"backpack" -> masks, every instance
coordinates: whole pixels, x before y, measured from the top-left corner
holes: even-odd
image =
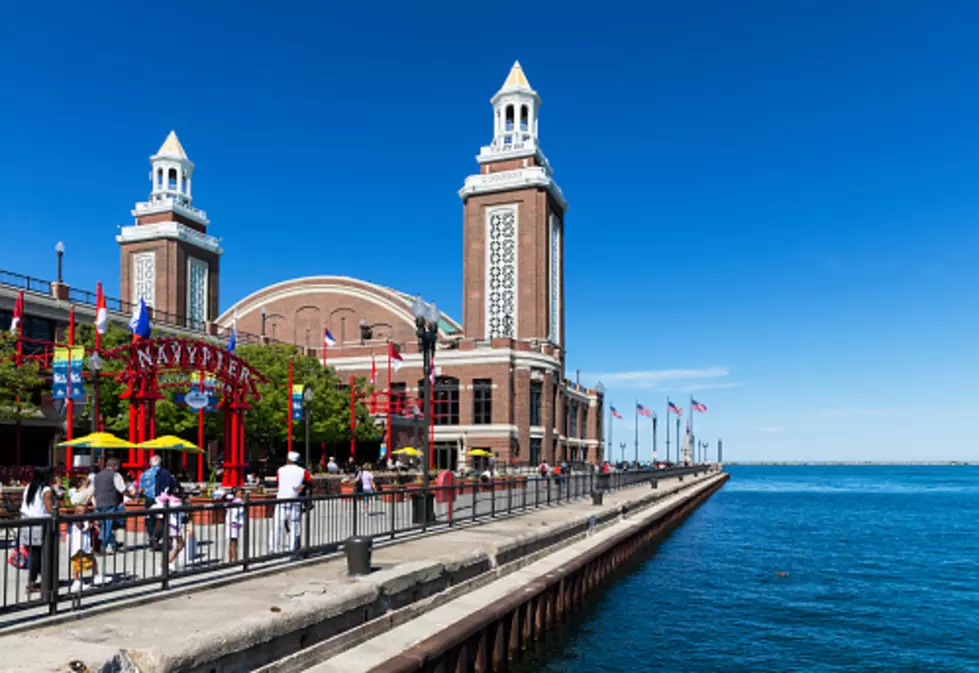
[[[26,569],[28,565],[28,549],[23,545],[20,546],[12,550],[8,556],[8,563],[13,567],[19,569]]]

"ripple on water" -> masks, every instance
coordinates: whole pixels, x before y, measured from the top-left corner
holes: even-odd
[[[971,467],[734,467],[731,480],[646,558],[638,561],[523,662],[518,670],[570,673],[658,671],[979,671],[979,572],[979,468]]]

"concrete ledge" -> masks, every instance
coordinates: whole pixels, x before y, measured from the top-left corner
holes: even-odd
[[[465,528],[448,530],[375,549],[373,563],[381,569],[367,577],[347,578],[344,558],[334,558],[258,577],[244,576],[232,585],[182,594],[149,604],[84,616],[66,623],[39,627],[18,635],[0,638],[4,671],[66,671],[69,660],[83,661],[91,671],[153,673],[171,671],[214,673],[252,671],[333,639],[351,646],[473,589],[516,571],[562,544],[585,538],[592,515],[600,527],[620,520],[622,507],[633,513],[706,478],[662,481],[657,491],[645,485],[607,495],[604,507],[581,502]]]

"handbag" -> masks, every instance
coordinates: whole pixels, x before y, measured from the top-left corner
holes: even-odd
[[[26,569],[28,565],[28,549],[23,545],[22,545],[12,550],[8,556],[8,564],[17,569]]]

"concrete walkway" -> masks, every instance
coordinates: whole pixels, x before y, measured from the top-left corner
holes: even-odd
[[[366,577],[351,578],[346,575],[345,559],[338,557],[296,565],[265,575],[244,575],[231,585],[200,590],[149,603],[95,614],[77,613],[79,618],[48,626],[38,625],[25,632],[0,637],[3,671],[67,671],[70,660],[83,661],[91,671],[249,671],[405,606],[485,575],[487,583],[497,577],[492,572],[502,565],[535,558],[556,545],[581,536],[591,515],[606,521],[616,521],[619,506],[648,506],[654,493],[660,497],[710,477],[702,474],[698,479],[664,480],[656,493],[647,484],[607,494],[604,507],[583,501],[463,529],[448,530],[376,548],[373,561],[377,571]],[[211,663],[225,661],[216,668]]]

